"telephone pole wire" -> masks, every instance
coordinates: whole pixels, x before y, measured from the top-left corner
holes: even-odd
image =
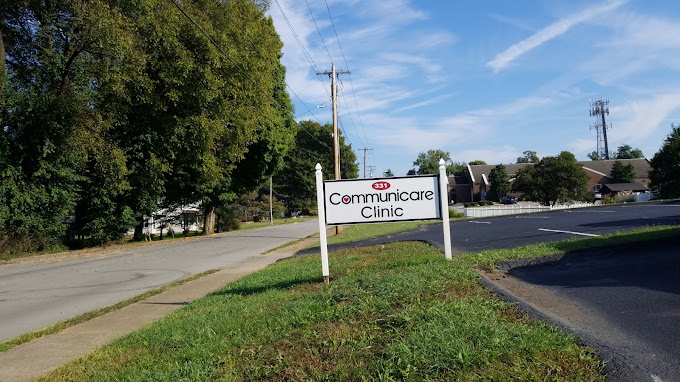
[[[336,72],[335,66],[333,63],[331,72],[317,72],[316,75],[329,75],[332,81],[331,84],[332,101],[333,121],[334,156],[334,179],[338,180],[341,179],[340,172],[339,147],[339,133],[338,128],[337,105],[337,89],[336,78],[341,74],[350,74],[350,71],[344,71]],[[342,231],[341,226],[336,226],[336,234],[340,234]]]

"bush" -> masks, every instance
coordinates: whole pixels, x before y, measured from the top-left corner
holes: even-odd
[[[449,209],[449,218],[461,218],[465,216],[464,213],[457,211],[453,209]]]

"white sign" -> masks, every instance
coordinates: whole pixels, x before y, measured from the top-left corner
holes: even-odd
[[[436,174],[431,176],[415,176],[399,178],[363,179],[328,181],[324,181],[324,200],[326,219],[328,225],[420,220],[441,219],[441,202],[439,194],[439,178]]]

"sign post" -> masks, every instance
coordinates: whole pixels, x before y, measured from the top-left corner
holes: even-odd
[[[320,243],[322,263],[322,273],[324,281],[327,285],[329,282],[329,276],[328,253],[327,247],[326,224],[325,225],[326,219],[324,204],[324,199],[322,169],[321,165],[317,162],[316,168],[317,203],[318,205],[319,229],[320,233]]]
[[[448,261],[452,259],[450,232],[449,212],[448,205],[447,188],[448,178],[446,175],[445,161],[440,158],[439,165],[439,175],[440,197],[441,215],[443,228],[445,257]]]

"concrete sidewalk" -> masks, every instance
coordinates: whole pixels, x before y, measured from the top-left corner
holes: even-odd
[[[292,245],[264,254],[256,255],[234,267],[228,268],[192,281],[142,301],[64,330],[58,333],[40,338],[0,353],[0,382],[25,381],[38,377],[111,342],[118,337],[128,334],[147,324],[157,320],[189,303],[223,287],[227,284],[255,271],[262,269],[278,260],[292,256],[299,250],[318,241],[318,238],[307,238]]]

